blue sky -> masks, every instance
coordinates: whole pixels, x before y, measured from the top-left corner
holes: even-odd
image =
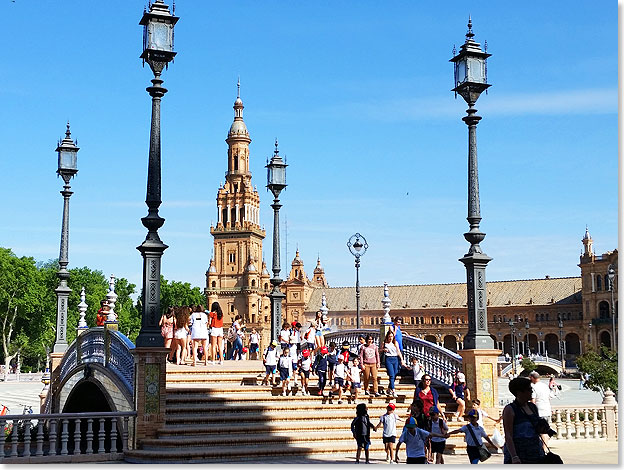
[[[297,244],[309,274],[319,253],[331,286],[354,284],[354,261],[345,244],[352,233],[362,232],[371,247],[362,260],[361,281],[363,285],[464,282],[466,270],[457,260],[466,252],[467,130],[462,120],[467,105],[452,94],[452,48],[463,43],[469,13],[478,42],[488,41],[490,92],[479,99],[478,145],[484,251],[494,259],[487,268],[488,281],[579,275],[578,260],[587,223],[598,254],[618,247],[617,6],[614,2],[509,2],[336,2],[178,2],[176,6],[176,60],[162,76],[168,92],[162,106],[163,194],[161,239],[170,246],[163,258],[163,275],[203,287],[213,244],[208,228],[216,218],[216,191],[227,169],[227,132],[232,121],[237,77],[241,77],[244,117],[251,136],[251,171],[262,198],[261,222],[266,225],[265,259],[271,260],[272,216],[264,166],[277,137],[288,162],[288,188],[282,195],[282,276],[288,272]],[[0,245],[44,261],[58,256],[62,203],[54,149],[68,118],[80,148],[71,204],[70,266],[88,266],[140,283],[142,260],[136,248],[146,236],[143,225],[150,118],[149,68],[140,66],[142,1],[2,1],[0,5],[5,22],[4,60],[0,72],[0,134],[4,155],[0,162]]]

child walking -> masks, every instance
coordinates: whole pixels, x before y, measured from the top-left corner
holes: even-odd
[[[477,410],[473,409],[468,412],[469,424],[465,425],[460,428],[447,433],[447,437],[453,434],[462,432],[465,433],[465,441],[467,445],[467,452],[471,464],[479,464],[480,458],[479,447],[483,444],[482,439],[484,439],[491,445],[495,447],[483,428],[478,425],[478,414]]]
[[[290,357],[290,349],[285,347],[282,351],[283,353],[280,357],[278,366],[280,374],[280,378],[282,387],[282,396],[287,396],[287,386],[290,391],[290,379],[293,375],[292,360]]]
[[[395,456],[395,462],[399,463],[399,451],[401,444],[405,443],[406,449],[406,464],[425,464],[427,460],[425,454],[425,442],[429,436],[436,437],[445,437],[444,435],[427,431],[417,427],[416,420],[411,416],[407,421],[396,447]]]
[[[348,370],[348,378],[351,383],[351,397],[355,402],[358,398],[358,394],[361,387],[361,370],[359,366],[359,359],[356,355],[353,360],[352,365]]]
[[[375,426],[370,421],[366,405],[365,403],[361,403],[356,406],[356,417],[351,424],[351,430],[354,438],[357,444],[356,459],[356,463],[359,463],[362,448],[365,452],[365,462],[369,463],[370,430],[371,429],[375,430]]]
[[[394,445],[396,441],[396,423],[400,419],[395,412],[396,406],[392,403],[388,403],[385,414],[381,415],[380,420],[375,428],[375,432],[379,426],[383,424],[383,435],[382,437],[385,448],[386,456],[386,463],[391,463],[394,459]]]
[[[312,364],[312,361],[310,357],[310,350],[306,348],[302,351],[300,360],[299,361],[299,373],[301,377],[302,389],[301,388],[302,395],[309,395],[308,386],[310,372]]]
[[[322,346],[319,353],[316,357],[313,367],[313,371],[318,375],[319,381],[318,386],[319,388],[318,395],[323,397],[323,393],[326,382],[326,376],[328,368],[328,349],[326,346]]]
[[[271,376],[271,385],[275,387],[275,377],[277,369],[277,352],[276,348],[278,344],[274,339],[265,352],[263,356],[263,363],[265,366],[266,371],[266,375],[261,384],[262,385],[268,385],[269,376]]]
[[[342,398],[347,372],[347,368],[344,363],[344,356],[338,354],[337,361],[338,361],[334,369],[334,385],[329,393],[330,400],[333,396],[333,392],[338,392],[338,404],[342,404]]]
[[[436,406],[432,406],[429,411],[431,421],[431,432],[434,433],[444,435],[448,432],[448,425]],[[446,439],[441,437],[431,437],[431,452],[432,456],[435,456],[435,464],[444,464],[443,454],[445,449]]]

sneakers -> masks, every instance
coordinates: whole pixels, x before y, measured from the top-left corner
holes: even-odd
[[[382,394],[378,392],[373,395],[376,397],[380,397],[381,395]]]
[[[342,404],[344,402],[342,400],[338,400],[338,404]]]
[[[323,392],[322,391],[318,391],[317,395],[319,396],[323,396]]]
[[[386,463],[389,464],[391,463],[391,461],[390,457],[386,457]]]
[[[281,395],[282,396],[286,396],[287,395],[286,391],[283,391]]]

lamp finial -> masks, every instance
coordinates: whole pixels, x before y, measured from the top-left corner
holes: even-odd
[[[466,34],[467,41],[468,40],[472,40],[473,36],[474,38],[474,34],[472,31],[472,26],[471,15],[469,15],[468,27],[468,31]]]

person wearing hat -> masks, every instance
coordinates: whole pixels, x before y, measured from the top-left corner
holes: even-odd
[[[431,431],[435,433],[445,435],[448,431],[448,426],[443,416],[440,412],[437,406],[433,406],[429,409]],[[432,457],[435,456],[435,464],[444,464],[443,454],[445,449],[446,439],[441,437],[431,437],[431,451]]]
[[[375,428],[375,432],[381,424],[383,427],[383,435],[382,437],[385,448],[386,456],[386,462],[389,463],[394,460],[394,445],[396,441],[396,423],[400,419],[395,412],[396,407],[394,403],[389,403],[386,409],[386,413],[380,416],[379,422]]]
[[[326,382],[326,376],[328,368],[328,349],[326,346],[322,346],[316,356],[312,370],[319,378],[318,387],[319,388],[318,393],[319,396],[323,396],[323,393]]]
[[[277,370],[278,357],[277,356],[277,347],[278,343],[274,339],[266,350],[263,355],[263,363],[265,367],[266,371],[266,375],[261,384],[262,385],[268,385],[269,376],[271,376],[271,385],[275,387],[275,377]]]
[[[312,364],[312,360],[310,356],[310,350],[306,348],[301,352],[301,356],[298,363],[299,369],[299,373],[301,378],[302,390],[301,388],[302,395],[309,395],[308,386],[309,377]]]
[[[347,373],[347,367],[344,362],[344,356],[338,354],[337,359],[337,363],[334,368],[334,384],[332,389],[329,393],[330,400],[333,396],[333,392],[338,392],[338,404],[342,404],[342,397],[345,386],[346,377]]]
[[[466,385],[466,381],[464,373],[457,371],[454,381],[449,391],[453,399],[457,405],[457,410],[453,415],[459,419],[462,417],[466,407],[466,401],[470,399],[470,392]]]
[[[458,429],[451,431],[446,434],[446,437],[462,432],[465,434],[465,440],[467,447],[468,456],[471,464],[478,464],[480,461],[480,454],[479,449],[483,443],[484,438],[492,447],[496,447],[491,441],[483,427],[479,426],[478,421],[478,414],[477,410],[473,409],[468,412],[469,423]]]
[[[429,436],[438,437],[446,437],[442,434],[434,433],[418,428],[414,418],[410,417],[407,421],[397,445],[395,453],[395,462],[399,463],[399,452],[401,444],[405,443],[407,457],[406,462],[408,464],[426,464],[425,447],[426,440]]]

